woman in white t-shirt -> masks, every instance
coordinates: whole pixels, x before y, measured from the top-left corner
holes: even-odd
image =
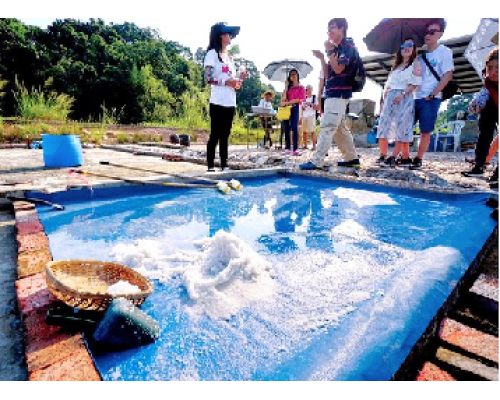
[[[302,119],[303,141],[303,149],[307,149],[308,139],[308,134],[310,134],[313,146],[312,150],[315,151],[317,142],[316,137],[316,113],[319,108],[318,105],[318,100],[316,96],[312,94],[313,90],[312,84],[306,87],[306,97],[305,102],[302,103]]]
[[[204,62],[205,74],[205,82],[211,85],[210,112],[211,124],[211,132],[207,147],[207,156],[208,172],[215,172],[215,156],[217,145],[219,145],[220,163],[221,170],[227,170],[228,150],[229,139],[236,108],[236,90],[240,89],[243,81],[246,77],[246,72],[242,72],[238,78],[233,59],[227,51],[227,47],[231,44],[231,40],[239,33],[240,29],[239,27],[228,26],[224,23],[219,23],[212,26],[210,34],[210,41]]]
[[[377,162],[382,167],[388,166],[392,168],[396,167],[396,158],[401,151],[403,155],[401,166],[410,167],[411,163],[409,152],[410,143],[413,139],[414,111],[414,102],[413,91],[422,83],[422,68],[420,63],[416,58],[416,47],[413,39],[405,39],[396,55],[391,73],[390,73],[384,89],[384,102],[379,121],[377,137],[379,139],[380,157]],[[387,157],[388,147],[388,141],[396,141],[392,156]]]

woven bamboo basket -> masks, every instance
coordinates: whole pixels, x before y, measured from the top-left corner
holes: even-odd
[[[139,307],[153,291],[154,287],[152,283],[140,274],[132,269],[116,263],[84,260],[66,261],[49,262],[46,267],[46,279],[49,290],[57,299],[68,305],[82,310],[105,311],[114,299],[122,297],[127,299]],[[121,281],[125,281],[140,288],[140,293],[113,295],[107,293],[109,287]]]

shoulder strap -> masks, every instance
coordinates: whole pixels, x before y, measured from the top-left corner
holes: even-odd
[[[430,70],[431,72],[438,81],[438,82],[442,80],[441,79],[435,70],[429,62],[426,56],[426,55],[425,51],[422,56],[423,59],[426,64]]]
[[[316,101],[316,95],[311,96],[313,97],[313,105]]]

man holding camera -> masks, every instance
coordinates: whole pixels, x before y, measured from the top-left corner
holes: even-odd
[[[319,139],[316,150],[310,162],[300,165],[301,170],[323,169],[324,159],[334,139],[343,156],[344,161],[338,161],[338,166],[358,168],[360,165],[352,135],[346,123],[346,110],[349,100],[352,96],[353,86],[352,78],[355,67],[357,52],[352,39],[346,37],[348,26],[346,19],[342,18],[333,18],[328,25],[328,39],[325,43],[325,49],[328,59],[327,63],[323,53],[317,49],[312,52],[321,62],[325,78],[325,93],[326,97]]]

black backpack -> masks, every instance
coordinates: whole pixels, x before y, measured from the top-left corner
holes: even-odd
[[[361,92],[363,89],[366,82],[366,72],[361,58],[359,55],[357,48],[355,48],[355,52],[356,58],[354,64],[354,69],[352,75],[352,81],[353,92]]]

